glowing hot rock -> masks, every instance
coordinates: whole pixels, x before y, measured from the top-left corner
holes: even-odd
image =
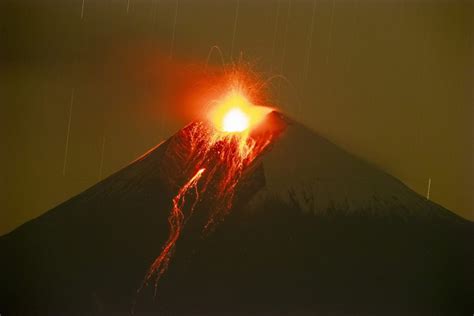
[[[264,107],[254,105],[240,92],[236,90],[233,90],[219,101],[210,115],[210,120],[219,131],[230,133],[236,133],[243,132],[259,124],[264,119],[265,115],[269,113],[271,109]]]
[[[245,130],[249,127],[249,119],[246,113],[244,113],[241,109],[237,108],[236,108],[229,110],[225,115],[222,122],[222,127],[223,131],[228,132],[241,132]]]

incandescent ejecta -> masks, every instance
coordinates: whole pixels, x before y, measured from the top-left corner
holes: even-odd
[[[169,228],[169,236],[162,248],[160,255],[155,259],[146,275],[143,286],[155,275],[155,289],[160,278],[167,269],[183,228],[186,223],[192,216],[201,196],[205,193],[213,196],[213,202],[206,201],[207,215],[208,219],[203,226],[203,233],[213,229],[213,226],[221,222],[233,206],[236,190],[245,171],[250,168],[282,130],[270,132],[269,127],[260,127],[267,130],[266,134],[258,131],[259,125],[265,124],[264,119],[272,110],[268,108],[255,106],[247,99],[243,92],[233,87],[230,92],[217,102],[207,121],[192,123],[183,130],[184,134],[182,138],[186,147],[191,149],[186,154],[179,169],[184,171],[183,178],[189,177],[179,189],[173,200],[173,204],[168,218]]]

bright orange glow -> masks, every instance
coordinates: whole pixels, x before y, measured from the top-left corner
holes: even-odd
[[[246,113],[245,113],[239,108],[233,108],[226,113],[222,121],[222,127],[223,131],[228,132],[240,132],[246,130],[249,126],[249,118]]]
[[[220,100],[217,101],[215,107],[210,114],[210,120],[218,131],[232,133],[243,132],[258,125],[271,110],[270,108],[255,105],[250,102],[244,94],[244,93],[235,88],[234,88]]]
[[[248,78],[245,73],[235,72],[229,79],[229,83],[219,85],[219,91],[211,96],[206,94],[197,99],[205,97],[202,107],[206,109],[207,120],[200,120],[190,124],[175,135],[166,149],[169,154],[163,163],[163,170],[171,176],[165,178],[173,185],[181,185],[172,201],[172,208],[168,217],[169,227],[169,235],[162,248],[161,252],[149,269],[142,286],[155,276],[155,292],[158,281],[167,269],[179,238],[187,221],[191,218],[194,212],[206,212],[206,221],[203,227],[203,233],[210,233],[234,207],[234,199],[241,180],[247,170],[259,162],[258,158],[265,152],[282,130],[271,130],[272,120],[264,120],[273,109],[257,105],[263,99],[258,97],[260,88]],[[267,132],[259,133],[259,127],[265,128]]]

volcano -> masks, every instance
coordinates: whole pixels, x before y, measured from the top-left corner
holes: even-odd
[[[471,315],[474,310],[474,253],[472,247],[474,225],[412,191],[401,182],[370,164],[348,153],[302,125],[275,111],[266,115],[264,124],[254,130],[243,145],[233,138],[213,140],[211,147],[203,136],[209,128],[202,122],[193,122],[121,170],[78,195],[0,238],[0,314],[6,315],[369,315]]]

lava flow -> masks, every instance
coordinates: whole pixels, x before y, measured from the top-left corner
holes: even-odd
[[[170,230],[169,236],[161,253],[152,264],[146,277],[147,281],[156,272],[155,286],[168,266],[171,255],[179,236],[184,223],[185,216],[182,210],[185,203],[185,199],[186,195],[191,188],[195,189],[196,195],[195,200],[190,210],[191,214],[199,198],[197,187],[197,183],[206,169],[200,168],[196,173],[179,191],[177,195],[173,199],[173,206],[168,219]]]
[[[230,90],[216,105],[215,109],[211,111],[207,120],[191,123],[172,138],[168,146],[161,172],[170,184],[183,183],[173,200],[172,208],[168,219],[169,225],[169,237],[163,246],[160,254],[153,263],[145,277],[144,285],[155,275],[155,292],[158,281],[169,266],[171,256],[176,248],[176,244],[185,224],[197,209],[205,213],[205,220],[202,224],[203,233],[209,233],[225,216],[231,209],[233,205],[237,187],[244,174],[255,163],[257,159],[280,132],[268,130],[262,132],[260,127],[272,109],[253,105],[240,90],[235,88]]]

